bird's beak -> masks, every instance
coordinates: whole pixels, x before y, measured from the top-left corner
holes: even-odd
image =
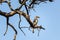
[[[37,18],[40,18],[38,15]]]
[[[38,16],[34,17],[37,18],[41,18]]]

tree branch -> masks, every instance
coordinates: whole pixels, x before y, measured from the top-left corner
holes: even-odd
[[[27,21],[30,25],[29,27],[33,28],[34,29],[39,28],[44,30],[46,29],[41,26],[38,26],[34,27],[33,23],[30,18],[28,14],[24,13],[23,11],[15,10],[13,11],[12,11],[8,13],[0,11],[0,15],[4,16],[5,17],[10,17],[16,15],[14,14],[19,14],[21,16],[22,15]],[[9,22],[8,25],[12,27],[15,32],[14,40],[16,40],[17,31],[16,30]],[[21,29],[20,27],[20,30],[24,33]]]
[[[15,40],[16,40],[17,31],[16,30],[14,27],[15,26],[13,26],[9,23],[7,24],[11,27],[12,27],[15,32],[14,39]]]
[[[32,28],[33,26],[33,24],[31,20],[30,19],[29,15],[27,15],[27,14],[23,12],[18,10],[15,10],[9,13],[4,12],[0,11],[0,15],[4,16],[5,17],[10,17],[16,14],[19,14],[26,18],[26,19]]]

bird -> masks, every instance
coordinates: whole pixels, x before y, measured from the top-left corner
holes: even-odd
[[[37,16],[34,18],[33,25],[36,26],[38,22],[38,18],[39,18],[41,17]]]
[[[37,16],[34,18],[33,25],[34,26],[32,30],[33,34],[34,33],[34,29],[36,26],[37,28],[38,18],[39,18],[41,17]]]

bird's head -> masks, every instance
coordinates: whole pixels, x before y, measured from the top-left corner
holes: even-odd
[[[37,18],[41,18],[38,16],[34,17]]]

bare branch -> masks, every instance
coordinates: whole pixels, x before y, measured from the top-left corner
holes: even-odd
[[[17,31],[16,30],[9,22],[8,24],[12,29],[13,27],[14,32],[15,30],[14,40],[16,40]]]
[[[10,9],[13,11],[10,1],[11,0],[6,1],[8,0],[0,0],[0,4],[2,5],[2,3],[7,3]]]
[[[20,26],[22,25],[20,25],[21,21],[21,15],[19,15],[19,19],[20,18],[18,26],[20,30],[21,30],[24,35],[25,35],[25,34],[21,28]]]
[[[19,0],[19,3],[22,5],[17,9],[21,9],[24,4],[25,4],[27,0],[23,0],[21,3],[21,0]]]
[[[6,32],[5,30],[4,36],[5,36],[8,30],[8,26],[9,18],[8,16],[6,22],[7,23]]]
[[[21,11],[17,10],[13,11],[8,14],[9,13],[0,12],[0,15],[11,17],[12,16],[15,14],[19,14],[23,16],[27,21],[30,25],[30,26],[34,28],[33,23],[30,18],[29,15],[28,15],[25,13]]]
[[[33,9],[36,4],[40,4],[41,2],[50,1],[48,2],[53,2],[53,0],[22,0],[18,0],[21,5],[19,5],[21,6],[15,9],[15,10],[12,8],[10,0],[6,1],[8,0],[0,0],[0,4],[2,5],[2,3],[7,3],[11,11],[12,12],[7,13],[0,10],[0,15],[5,17],[7,19],[6,24],[7,22],[6,32],[5,30],[4,36],[5,36],[8,30],[8,25],[14,30],[15,34],[14,35],[14,39],[12,40],[16,40],[17,32],[17,31],[14,26],[9,23],[9,17],[11,17],[15,15],[16,14],[20,15],[19,16],[19,20],[20,18],[18,26],[20,30],[21,30],[24,35],[25,35],[24,31],[20,28],[29,28],[29,31],[31,27],[34,34],[34,29],[37,29],[38,31],[38,35],[39,37],[39,33],[41,29],[45,30],[45,28],[44,28],[40,25],[41,26],[37,25],[38,21],[37,17],[40,18],[37,16],[32,22],[31,18],[30,20],[29,9]],[[29,27],[21,27],[21,16],[23,16],[29,24]],[[21,10],[21,9],[24,5],[26,12],[26,13],[22,11]],[[29,5],[27,2],[29,1]]]

